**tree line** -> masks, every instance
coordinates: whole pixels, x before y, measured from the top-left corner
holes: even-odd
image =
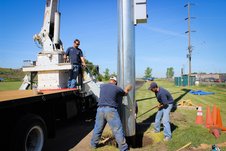
[[[170,67],[166,69],[166,78],[168,78],[169,79],[174,77],[174,68],[172,67]],[[152,76],[152,69],[153,68],[147,67],[144,73],[144,77],[143,78],[145,79],[153,77]]]
[[[110,73],[110,71],[107,67],[104,71],[103,74],[99,73],[99,66],[94,65],[93,63],[87,60],[86,59],[86,63],[87,65],[89,70],[93,76],[95,76],[98,81],[104,81],[102,80],[106,81],[109,80],[110,76],[117,76],[116,72]],[[148,67],[147,67],[144,72],[144,74],[143,78],[146,79],[154,77],[152,75],[152,68]],[[166,78],[169,79],[174,77],[174,68],[172,67],[170,67],[166,69]]]

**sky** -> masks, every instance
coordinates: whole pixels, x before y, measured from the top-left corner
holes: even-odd
[[[136,77],[143,77],[147,67],[152,68],[152,75],[155,77],[165,77],[167,68],[174,67],[175,76],[180,76],[181,68],[184,68],[184,73],[188,73],[188,60],[186,56],[188,52],[188,35],[184,33],[188,30],[186,18],[188,14],[188,10],[184,5],[188,3],[188,0],[147,0],[147,8],[148,20],[146,24],[138,24],[135,28]],[[117,0],[60,0],[59,5],[59,11],[61,12],[60,37],[65,50],[73,44],[74,39],[78,38],[81,42],[80,47],[83,51],[85,58],[97,65],[99,65],[101,74],[107,67],[111,73],[117,73],[117,45],[118,23]],[[39,33],[42,27],[46,0],[2,0],[0,7],[0,67],[11,68],[21,68],[23,65],[23,60],[36,60],[38,54],[41,50],[33,40],[33,35]],[[194,0],[189,2],[195,4],[190,8],[191,16],[196,18],[191,20],[191,30],[196,31],[191,33],[191,45],[193,46],[192,57],[192,72],[221,73],[226,73],[226,67],[225,63],[226,55],[226,0]]]

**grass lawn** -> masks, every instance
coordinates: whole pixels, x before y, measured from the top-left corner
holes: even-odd
[[[20,82],[0,82],[0,91],[3,90],[15,90],[19,89],[19,88],[22,83],[23,82],[18,81]]]
[[[171,141],[167,142],[163,142],[163,132],[157,134],[152,132],[154,123],[155,114],[158,109],[154,109],[147,113],[145,112],[149,110],[153,107],[158,104],[154,95],[154,94],[147,90],[150,84],[151,83],[147,82],[136,91],[136,100],[138,104],[137,127],[137,134],[141,137],[136,140],[142,143],[142,147],[138,148],[130,148],[131,151],[175,151],[185,145],[191,143],[188,150],[194,150],[194,147],[200,151],[211,150],[211,146],[214,144],[224,144],[220,147],[221,151],[226,151],[226,132],[222,132],[220,137],[217,139],[213,136],[205,126],[195,124],[197,110],[189,108],[178,108],[173,112],[171,112],[171,124],[172,133],[173,137]],[[226,88],[221,86],[193,86],[189,88],[187,87],[176,87],[172,82],[164,81],[156,81],[160,87],[163,87],[170,91],[175,101],[178,102],[181,100],[191,100],[193,104],[197,105],[201,105],[203,110],[203,120],[205,123],[206,109],[207,105],[210,106],[212,112],[213,104],[220,108],[222,121],[224,126],[226,127]],[[0,90],[15,90],[19,88],[22,82],[0,82]],[[110,151],[119,150],[114,146],[116,146],[114,141],[112,141],[106,145],[95,150],[99,151]],[[201,90],[209,92],[214,92],[214,95],[193,95],[188,93],[190,89],[195,90]],[[112,136],[110,129],[106,129],[103,134],[104,138]]]
[[[199,125],[195,124],[196,117],[197,113],[197,109],[185,108],[178,108],[173,112],[171,112],[171,117],[172,140],[168,142],[163,142],[163,132],[157,134],[152,132],[153,128],[154,120],[157,109],[153,109],[153,110],[144,114],[142,114],[149,110],[153,107],[158,104],[154,95],[154,94],[147,90],[150,83],[146,82],[143,86],[136,91],[136,100],[138,104],[139,112],[138,110],[137,127],[138,131],[137,134],[141,134],[143,137],[142,143],[144,147],[138,148],[132,148],[129,150],[142,151],[151,151],[155,150],[162,151],[166,150],[171,151],[175,151],[180,148],[189,143],[191,143],[188,150],[200,150],[202,151],[211,150],[211,146],[214,144],[224,144],[220,148],[221,150],[226,150],[226,132],[222,132],[220,137],[216,140],[215,138],[204,125]],[[187,87],[176,87],[172,82],[164,81],[156,81],[160,87],[163,87],[170,91],[175,101],[177,102],[181,100],[191,100],[193,104],[202,106],[203,116],[203,120],[205,124],[206,108],[208,104],[212,112],[213,104],[220,108],[222,121],[224,126],[226,127],[226,88],[217,86],[193,86],[189,88]],[[190,89],[195,90],[201,90],[216,93],[213,95],[193,95],[188,93]],[[98,151],[107,150],[117,150],[116,148],[112,148],[112,146],[105,146],[97,149]]]

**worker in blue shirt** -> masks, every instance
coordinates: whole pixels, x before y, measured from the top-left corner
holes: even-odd
[[[124,90],[121,88],[117,86],[117,81],[116,77],[111,77],[108,84],[102,84],[100,87],[100,97],[98,102],[98,106],[96,116],[95,127],[94,125],[93,135],[91,139],[91,148],[97,148],[98,144],[106,123],[110,126],[112,131],[114,135],[120,151],[127,151],[128,149],[128,145],[127,145],[123,130],[122,124],[119,116],[117,108],[118,108],[118,104],[121,103],[123,96],[127,95],[130,90],[133,89],[131,85],[126,86]]]
[[[80,42],[77,38],[76,40],[75,38],[73,47],[69,47],[66,51],[65,56],[64,54],[64,59],[72,64],[72,69],[71,69],[69,78],[68,83],[68,88],[74,88],[76,87],[77,79],[78,75],[80,75],[79,80],[79,84],[83,85],[82,84],[82,67],[85,67],[86,65],[85,60],[83,56],[82,50],[79,48]]]
[[[157,83],[153,82],[152,82],[149,87],[148,90],[150,90],[155,93],[157,100],[159,103],[158,108],[159,108],[155,118],[155,131],[156,133],[160,132],[160,128],[161,120],[162,117],[162,122],[164,127],[163,131],[165,136],[164,141],[168,141],[171,140],[172,136],[170,122],[170,112],[173,106],[174,102],[173,98],[169,92],[165,89],[161,87],[158,87]]]

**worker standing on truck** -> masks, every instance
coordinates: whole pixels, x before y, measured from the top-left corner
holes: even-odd
[[[171,132],[170,119],[170,112],[173,106],[174,102],[173,98],[169,92],[165,89],[161,87],[158,87],[157,83],[153,82],[152,82],[149,87],[148,90],[150,90],[155,93],[157,100],[159,103],[158,107],[158,111],[155,117],[155,131],[156,133],[160,132],[160,128],[161,120],[162,117],[162,121],[164,128],[163,133],[164,131],[164,141],[168,141],[171,140],[172,136]]]
[[[124,90],[121,88],[117,86],[117,81],[116,77],[111,77],[109,81],[109,83],[100,85],[100,97],[98,102],[98,106],[96,116],[95,127],[94,125],[93,135],[91,139],[91,148],[96,148],[97,146],[103,131],[106,124],[107,122],[110,127],[114,135],[120,151],[124,151],[128,150],[128,145],[127,145],[123,130],[122,124],[117,110],[119,103],[121,103],[123,96],[127,95],[130,90],[132,89],[132,85],[128,85]]]
[[[78,83],[77,79],[78,75],[80,75],[79,80],[79,84],[83,85],[82,84],[82,67],[85,67],[86,65],[85,60],[83,56],[82,50],[79,48],[80,42],[77,38],[76,40],[75,38],[73,47],[69,47],[66,51],[65,56],[64,54],[64,58],[68,63],[70,60],[71,65],[72,63],[72,68],[70,72],[70,76],[68,82],[68,88],[75,88]]]

